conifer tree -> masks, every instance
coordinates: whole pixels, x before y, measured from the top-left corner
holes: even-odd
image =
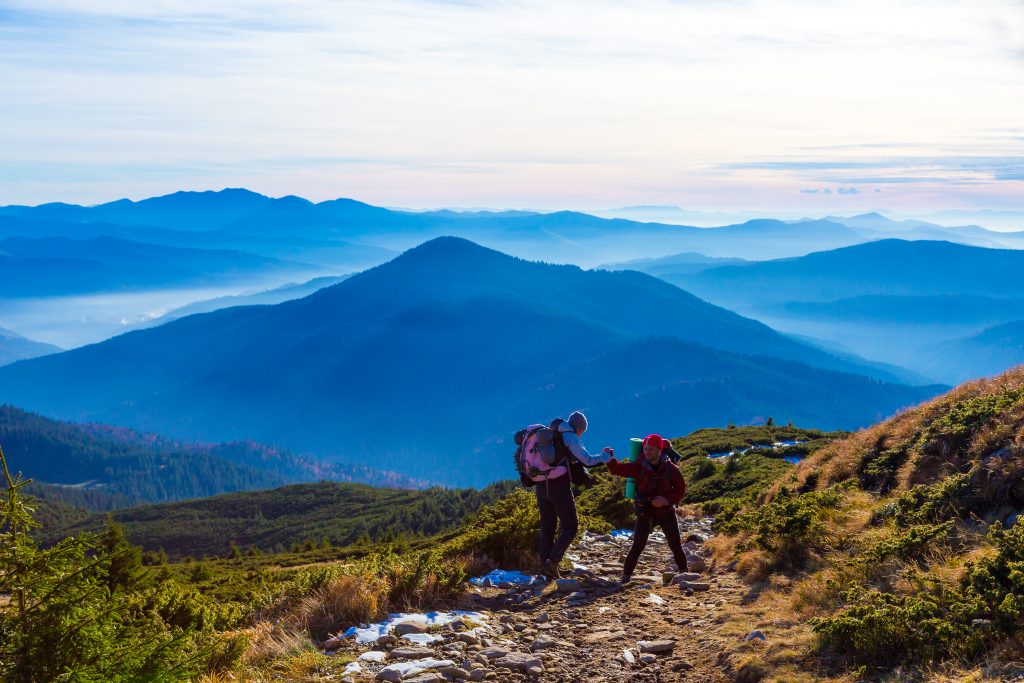
[[[50,549],[40,549],[29,532],[35,527],[32,500],[21,491],[31,480],[11,475],[1,448],[0,457],[6,489],[0,496],[0,591],[12,595],[11,604],[0,609],[0,680],[18,683],[43,683],[60,680],[102,681],[187,680],[199,672],[199,654],[185,631],[171,631],[158,615],[140,608],[136,594],[126,589],[136,579],[139,558],[113,528],[106,538],[91,533],[63,539]]]

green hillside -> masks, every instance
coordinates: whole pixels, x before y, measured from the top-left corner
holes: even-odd
[[[320,546],[325,540],[333,547],[392,538],[429,536],[455,528],[464,517],[507,493],[513,485],[507,482],[492,485],[482,490],[465,489],[457,490],[434,488],[423,490],[388,489],[348,483],[322,482],[281,487],[276,489],[233,493],[190,501],[144,506],[115,511],[109,515],[123,527],[129,540],[147,550],[164,550],[170,558],[218,556],[228,556],[234,546],[246,550],[253,548],[266,552],[281,552],[306,545]],[[43,539],[51,541],[86,530],[97,531],[103,528],[107,514],[94,514],[65,526],[44,529]]]
[[[92,511],[102,511],[144,503],[153,503],[202,497],[241,490],[264,489],[287,484],[320,480],[359,481],[378,485],[415,488],[423,485],[407,477],[354,464],[324,463],[295,456],[289,452],[248,441],[209,444],[180,441],[129,429],[93,423],[76,423],[54,420],[7,405],[0,405],[0,440],[11,468],[37,483],[51,485],[34,493],[39,497]]]
[[[874,671],[900,672],[893,680],[1007,680],[1001,676],[1015,670],[1008,662],[1018,661],[1024,629],[1024,527],[1017,521],[1024,510],[1024,462],[1020,445],[1024,427],[1024,367],[996,377],[967,383],[938,398],[822,448],[782,476],[752,505],[726,510],[715,523],[730,536],[715,540],[720,561],[732,561],[751,586],[752,599],[727,616],[740,629],[772,626],[772,648],[738,647],[747,681],[787,672],[786,680],[818,680],[824,673],[853,672],[872,680]],[[967,674],[985,662],[985,673]]]

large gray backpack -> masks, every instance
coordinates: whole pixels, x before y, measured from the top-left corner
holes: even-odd
[[[529,487],[545,480],[548,472],[559,464],[558,459],[558,451],[555,444],[558,437],[556,430],[541,424],[533,424],[517,432],[514,437],[517,448],[515,455],[516,467],[523,485]]]

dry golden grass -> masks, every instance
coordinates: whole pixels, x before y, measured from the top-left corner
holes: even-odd
[[[261,622],[242,632],[249,637],[249,645],[237,670],[229,673],[208,674],[199,683],[222,683],[226,681],[245,681],[255,683],[274,681],[335,681],[348,663],[352,660],[352,656],[346,654],[326,655],[317,648],[307,633],[268,622]]]
[[[885,421],[824,447],[798,464],[789,476],[778,482],[765,493],[764,500],[772,500],[782,486],[807,490],[819,490],[856,476],[865,458],[898,445],[912,442],[936,419],[948,414],[952,408],[968,400],[991,394],[1024,388],[1024,365],[996,377],[965,383],[938,397],[901,413]],[[969,446],[964,452],[952,452],[948,443],[925,443],[926,449],[910,449],[908,456],[896,474],[896,490],[906,490],[917,484],[927,484],[964,465],[965,456],[986,454],[1007,445],[1016,453],[1024,452],[1024,405],[1008,409],[975,433]]]
[[[751,596],[758,595],[755,599],[739,604],[726,605],[721,608],[719,636],[733,643],[730,652],[734,680],[792,682],[831,681],[835,683],[856,680],[848,676],[831,677],[825,674],[814,655],[816,638],[804,617],[793,612],[791,606],[791,586],[785,586],[786,580],[774,576],[772,580],[751,587]],[[767,641],[742,642],[742,637],[754,629],[760,629],[768,636]]]
[[[894,459],[896,469],[882,491],[855,489],[838,508],[824,516],[826,544],[813,550],[806,564],[784,577],[779,571],[788,569],[778,556],[752,548],[743,534],[716,537],[707,543],[720,563],[737,561],[737,570],[751,588],[745,602],[723,608],[722,635],[736,639],[731,655],[735,680],[794,681],[994,681],[1024,674],[1024,653],[1024,644],[1015,641],[996,646],[984,667],[957,662],[931,667],[905,667],[885,672],[873,670],[852,673],[847,662],[831,660],[819,647],[809,620],[833,614],[843,606],[843,591],[855,585],[905,595],[959,584],[968,562],[976,562],[993,551],[985,538],[986,523],[1006,515],[1011,509],[995,507],[985,520],[968,518],[958,523],[950,537],[906,559],[869,560],[868,550],[900,534],[900,529],[874,521],[874,512],[917,484],[930,485],[955,472],[969,473],[972,497],[985,501],[1024,500],[1024,405],[1014,405],[979,424],[972,422],[973,431],[963,436],[934,438],[928,426],[954,412],[952,418],[959,421],[963,402],[990,394],[1024,388],[1024,366],[998,377],[967,383],[946,394],[825,447],[803,461],[762,496],[760,503],[772,502],[784,486],[791,491],[816,491],[860,476],[865,464],[889,449],[906,447],[906,459]],[[740,638],[754,628],[760,628],[769,636],[768,642],[742,643]]]
[[[412,565],[396,568],[392,577],[392,588],[388,596],[391,606],[399,609],[416,611],[443,603],[448,597],[449,590],[446,584],[446,577],[440,574],[439,571],[449,572],[453,569],[458,569],[465,573],[469,569],[478,561],[471,555],[465,554],[447,559],[444,567],[438,566],[436,571],[428,571],[417,576],[417,568]]]
[[[380,578],[367,575],[353,575],[343,574],[334,579],[327,586],[300,600],[284,622],[304,630],[318,637],[322,637],[331,629],[342,623],[356,623],[373,621],[385,615],[387,608],[388,585]]]

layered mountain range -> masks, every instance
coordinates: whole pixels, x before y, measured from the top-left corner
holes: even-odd
[[[1024,359],[1014,348],[1024,345],[1024,339],[1014,334],[1024,326],[1006,326],[1024,319],[1024,286],[1019,276],[1024,263],[1024,250],[977,247],[945,241],[888,239],[792,258],[721,265],[692,265],[693,255],[684,254],[637,262],[631,266],[675,283],[714,303],[761,320],[775,328],[813,339],[836,352],[849,352],[908,369],[934,381],[953,382],[1003,371]],[[1000,328],[985,334],[987,327]],[[967,352],[973,345],[978,353]]]
[[[1017,233],[998,233],[975,226],[949,228],[921,221],[893,221],[878,214],[793,221],[759,219],[711,228],[600,217],[573,211],[540,212],[520,211],[408,211],[384,209],[347,198],[315,203],[297,196],[273,198],[242,189],[229,189],[216,192],[182,192],[136,201],[126,199],[89,207],[61,203],[0,207],[0,236],[88,238],[110,236],[169,246],[228,249],[346,269],[382,262],[392,253],[388,249],[405,249],[436,236],[459,235],[515,255],[541,260],[593,265],[614,260],[644,258],[684,251],[697,252],[706,256],[765,260],[848,246],[884,237],[942,239],[982,246],[1018,246],[1024,242]]]
[[[335,458],[451,484],[477,485],[509,476],[509,434],[521,425],[585,408],[592,417],[591,444],[624,446],[629,436],[656,429],[678,434],[723,419],[746,423],[771,417],[831,428],[851,428],[867,424],[939,390],[904,386],[883,369],[837,356],[787,338],[764,325],[708,303],[668,283],[634,271],[609,272],[523,261],[458,238],[437,238],[394,259],[306,297],[270,306],[237,307],[183,318],[157,328],[125,334],[102,343],[0,368],[3,401],[64,419],[103,421],[181,437],[206,440],[252,439],[324,458]]]

